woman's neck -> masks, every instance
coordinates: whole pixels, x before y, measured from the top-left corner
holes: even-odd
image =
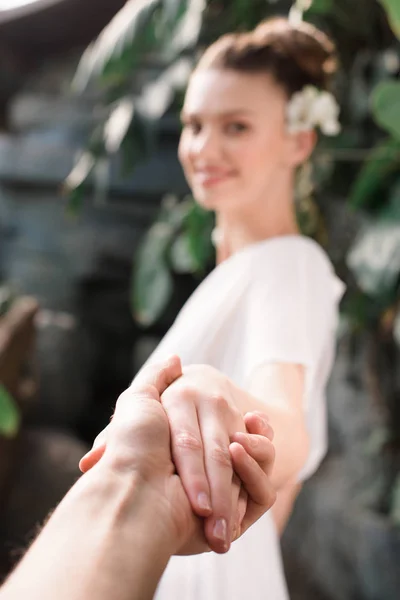
[[[217,262],[218,264],[227,258],[245,247],[254,243],[279,236],[296,235],[300,233],[294,209],[290,208],[284,213],[266,216],[252,211],[252,215],[247,217],[243,214],[239,215],[229,215],[217,213],[216,217],[216,229],[215,242],[217,254]]]

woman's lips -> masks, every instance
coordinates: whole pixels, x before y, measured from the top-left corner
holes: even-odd
[[[195,182],[202,186],[207,188],[212,187],[224,182],[232,177],[232,173],[222,173],[202,172],[198,172],[194,174]]]

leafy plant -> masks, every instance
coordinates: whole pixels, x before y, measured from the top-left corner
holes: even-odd
[[[213,249],[210,241],[214,220],[212,214],[203,210],[190,197],[179,203],[176,198],[168,196],[164,201],[159,217],[155,223],[149,230],[135,260],[135,267],[133,273],[131,295],[135,319],[143,326],[149,326],[156,322],[162,315],[172,296],[174,287],[173,274],[190,274],[200,280],[205,275],[213,257]]]
[[[16,403],[5,387],[0,382],[0,435],[7,437],[14,437],[18,431],[20,423],[20,414]],[[0,318],[6,314],[14,301],[14,291],[7,285],[0,285]]]
[[[14,400],[3,385],[0,383],[0,434],[5,437],[12,438],[17,434],[20,424],[20,414],[17,406]]]
[[[316,154],[315,170],[318,185],[328,197],[347,198],[348,207],[361,218],[363,226],[351,247],[333,249],[343,277],[347,277],[349,286],[344,308],[353,329],[368,331],[374,352],[370,367],[381,387],[388,418],[388,429],[381,447],[390,458],[385,492],[394,490],[400,455],[400,418],[395,399],[399,397],[391,371],[398,369],[400,334],[400,85],[395,77],[400,71],[399,45],[383,16],[386,9],[394,34],[400,36],[400,0],[314,0],[305,17],[329,32],[336,40],[342,66],[337,91],[341,102],[343,131],[336,140],[322,141]],[[290,0],[207,0],[130,0],[84,55],[74,81],[74,89],[79,93],[95,84],[102,90],[102,116],[66,185],[74,210],[82,203],[88,181],[96,181],[96,170],[102,171],[110,156],[117,154],[130,170],[153,150],[158,122],[184,88],[198,46],[207,43],[225,31],[247,29],[272,13],[288,14]],[[159,218],[150,230],[136,259],[131,291],[133,311],[136,319],[145,326],[158,320],[171,299],[176,274],[188,273],[200,279],[206,272],[214,253],[209,239],[213,219],[187,199],[182,202],[168,201],[163,205]],[[317,189],[315,200],[308,198],[299,205],[299,218],[303,231],[321,241],[327,238],[335,224],[324,218],[324,204]],[[156,64],[151,77],[143,80],[142,67]],[[106,195],[106,178],[100,178],[100,195]]]
[[[85,149],[65,182],[64,187],[69,199],[69,210],[75,213],[80,209],[90,179],[96,180],[96,174],[108,158],[118,152],[129,137],[130,156],[134,156],[133,168],[138,161],[148,156],[152,148],[155,127],[173,101],[176,91],[185,87],[191,68],[191,59],[186,55],[196,46],[201,29],[204,0],[129,0],[83,55],[72,84],[73,91],[79,95],[95,84],[104,91],[101,111],[103,116],[92,133]],[[144,62],[157,59],[166,65],[163,71],[146,81],[140,81],[140,70]],[[100,178],[102,184],[96,188],[99,195],[106,195],[107,178]]]

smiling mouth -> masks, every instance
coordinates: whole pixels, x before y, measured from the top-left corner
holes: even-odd
[[[232,177],[231,173],[222,174],[204,173],[195,173],[194,178],[196,183],[197,183],[203,187],[209,188],[217,185],[223,183]]]

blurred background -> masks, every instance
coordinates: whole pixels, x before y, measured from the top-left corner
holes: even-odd
[[[180,129],[179,116],[188,74],[201,49],[223,32],[248,29],[267,16],[289,14],[291,0],[11,0],[0,0],[0,572],[3,578],[49,512],[79,476],[77,464],[94,437],[108,423],[114,403],[170,326],[183,303],[213,266],[214,254],[210,239],[214,218],[194,205],[176,157]],[[283,540],[284,561],[293,600],[399,600],[400,591],[400,0],[302,0],[306,18],[330,34],[336,43],[341,64],[335,92],[342,108],[340,136],[321,140],[312,162],[311,180],[299,177],[297,207],[302,231],[324,245],[348,289],[342,304],[337,360],[328,390],[330,451],[320,470],[303,490]]]

